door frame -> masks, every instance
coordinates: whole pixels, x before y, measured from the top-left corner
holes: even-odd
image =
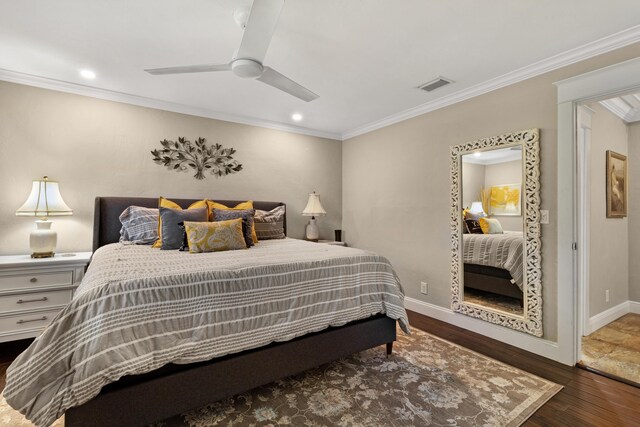
[[[577,333],[577,356],[581,357],[581,337],[591,334],[590,317],[590,276],[589,272],[590,262],[590,213],[591,191],[591,137],[592,133],[591,124],[592,115],[596,112],[584,104],[577,104],[576,109],[576,117],[577,123],[576,127],[577,201],[577,240],[580,244],[577,251],[577,285],[578,303],[577,308],[578,312]]]
[[[578,104],[604,99],[635,90],[640,90],[640,57],[557,82],[558,104],[557,175],[557,219],[558,223],[557,246],[558,331],[559,362],[574,366],[580,356],[580,346],[584,311],[579,308],[586,292],[582,279],[584,272],[580,274],[578,261],[580,256],[584,256],[584,236],[579,236],[579,224],[585,224],[584,218],[578,219],[580,190],[578,177],[577,122]]]

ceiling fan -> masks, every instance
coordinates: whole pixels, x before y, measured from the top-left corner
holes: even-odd
[[[318,95],[271,68],[263,65],[263,61],[275,30],[280,13],[284,4],[284,0],[254,0],[246,22],[239,22],[244,29],[244,34],[239,48],[230,62],[226,64],[204,64],[163,68],[145,69],[148,73],[155,75],[206,72],[223,71],[232,71],[236,76],[244,78],[253,78],[285,92],[307,102],[317,99]],[[236,13],[235,16],[241,19],[243,14]]]

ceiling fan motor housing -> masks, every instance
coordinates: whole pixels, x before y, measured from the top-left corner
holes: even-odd
[[[240,77],[245,78],[255,78],[260,77],[263,73],[264,68],[259,62],[249,59],[244,59],[235,59],[231,64],[231,68],[234,74]]]

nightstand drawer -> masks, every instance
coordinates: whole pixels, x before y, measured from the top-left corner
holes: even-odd
[[[73,284],[73,271],[69,270],[67,271],[40,273],[31,273],[0,277],[0,289],[4,290],[11,289],[22,289],[44,287],[48,286],[69,285]]]
[[[27,314],[19,314],[0,318],[0,333],[6,334],[9,333],[15,333],[26,330],[37,328],[43,328],[48,325],[55,316],[59,313],[60,309],[53,310],[50,310]]]
[[[25,311],[68,304],[72,297],[73,292],[70,288],[66,290],[26,293],[0,296],[0,312]]]

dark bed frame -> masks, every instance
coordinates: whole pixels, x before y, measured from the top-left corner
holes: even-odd
[[[131,426],[146,425],[251,389],[367,349],[386,344],[387,355],[391,354],[396,335],[396,321],[380,314],[363,320],[352,322],[340,327],[331,327],[323,331],[306,335],[286,342],[274,343],[263,347],[213,359],[209,361],[185,365],[169,364],[155,371],[141,375],[123,377],[118,381],[104,387],[98,396],[80,406],[69,409],[65,414],[66,427],[87,426]],[[93,249],[118,241],[120,228],[119,215],[127,206],[157,207],[158,198],[108,197],[97,197],[95,201],[94,232]],[[269,210],[285,204],[278,202],[253,202],[256,209]],[[184,208],[197,200],[171,199]],[[242,201],[222,201],[226,205],[234,205]]]
[[[474,264],[464,264],[464,287],[514,298],[519,299],[521,307],[523,304],[523,293],[517,285],[511,282],[512,278],[511,274],[507,270],[499,268]]]

